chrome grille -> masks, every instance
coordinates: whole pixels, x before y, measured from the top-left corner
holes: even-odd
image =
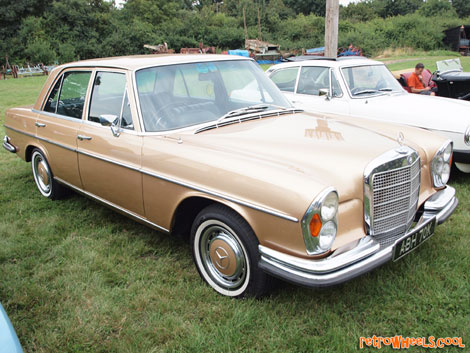
[[[366,222],[369,228],[369,233],[376,238],[384,246],[390,245],[398,237],[405,233],[410,227],[414,220],[418,205],[419,192],[420,186],[420,172],[421,168],[418,154],[410,148],[405,147],[405,150],[400,152],[392,151],[376,161],[369,168],[369,173],[365,175],[365,214]],[[389,157],[389,160],[383,157]]]

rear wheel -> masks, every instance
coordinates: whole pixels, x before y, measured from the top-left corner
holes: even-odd
[[[201,276],[214,290],[223,295],[231,297],[260,296],[266,292],[270,277],[258,268],[259,255],[257,238],[251,228],[241,216],[233,211],[221,205],[210,205],[200,212],[194,221],[191,232],[191,241],[194,261]]]
[[[38,149],[34,149],[31,157],[33,176],[38,189],[43,196],[49,198],[53,200],[58,199],[64,196],[66,191],[65,188],[54,180],[52,172],[48,162],[42,151]]]

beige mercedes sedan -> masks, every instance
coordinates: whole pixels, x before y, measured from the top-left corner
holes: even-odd
[[[272,276],[309,287],[330,286],[352,279],[388,261],[400,259],[432,236],[436,227],[450,216],[458,204],[454,189],[448,185],[453,144],[424,130],[370,120],[331,115],[305,114],[292,106],[252,59],[222,55],[160,55],[122,57],[77,62],[58,67],[51,73],[34,106],[9,109],[6,113],[4,148],[32,164],[32,173],[39,192],[52,200],[59,199],[66,189],[72,189],[164,233],[189,235],[195,264],[202,278],[216,291],[229,297],[260,296],[268,290]]]

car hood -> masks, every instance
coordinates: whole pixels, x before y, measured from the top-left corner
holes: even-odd
[[[396,132],[392,129],[373,130],[357,126],[353,123],[315,114],[302,113],[242,122],[207,130],[197,133],[186,133],[180,136],[193,153],[200,149],[211,150],[211,156],[223,156],[224,165],[236,172],[258,179],[269,181],[276,179],[280,187],[285,188],[287,183],[293,189],[313,190],[329,186],[336,187],[342,200],[362,198],[363,190],[363,173],[366,166],[374,159],[387,151],[399,147],[396,138]],[[405,140],[405,142],[420,153],[422,160],[427,161],[426,153],[417,145],[411,141]]]
[[[463,134],[470,125],[470,102],[454,99],[439,97],[423,96],[425,95],[403,93],[405,94],[398,94],[384,95],[371,98],[356,100],[355,108],[352,108],[352,115],[368,118],[372,118],[387,116],[387,121],[425,128],[431,130],[439,130]]]

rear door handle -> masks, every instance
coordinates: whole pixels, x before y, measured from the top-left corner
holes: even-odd
[[[35,122],[35,126],[38,127],[46,127],[46,124],[37,122]]]
[[[82,141],[85,140],[91,140],[92,138],[92,137],[81,135],[77,135],[77,138]]]

